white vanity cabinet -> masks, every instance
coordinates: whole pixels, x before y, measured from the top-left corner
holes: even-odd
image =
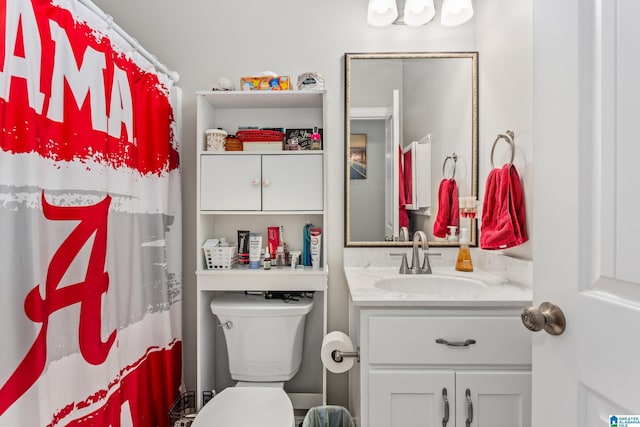
[[[527,427],[531,425],[531,336],[520,324],[519,309],[485,308],[446,309],[431,308],[389,309],[363,308],[352,310],[358,318],[361,361],[359,373],[351,378],[359,378],[360,384],[359,416],[361,426],[410,427],[416,426],[459,427]]]
[[[201,211],[323,211],[323,155],[310,152],[293,152],[295,153],[254,155],[250,154],[202,154],[201,165]]]
[[[220,391],[234,383],[229,374],[224,336],[210,308],[211,300],[219,293],[253,291],[288,291],[313,293],[314,306],[306,319],[302,364],[296,376],[284,385],[295,409],[303,410],[326,403],[326,372],[319,357],[323,337],[326,333],[326,311],[328,272],[326,250],[327,246],[326,174],[328,141],[322,141],[324,149],[315,151],[207,151],[205,134],[208,129],[222,128],[231,135],[242,127],[277,128],[326,128],[325,91],[203,91],[196,93],[196,144],[197,190],[196,224],[197,260],[196,270],[197,286],[196,342],[197,348],[197,387],[198,408],[202,403],[202,391]],[[291,250],[301,250],[303,245],[303,228],[309,223],[322,228],[321,268],[290,269],[274,267],[270,270],[229,268],[207,269],[202,247],[207,239],[224,237],[229,242],[237,242],[238,229],[262,233],[262,247],[267,246],[267,228],[273,226],[283,226],[284,239]]]

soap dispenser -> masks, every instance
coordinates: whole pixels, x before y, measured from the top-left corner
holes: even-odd
[[[455,269],[458,271],[469,272],[473,272],[473,267],[469,245],[469,228],[460,228],[459,249],[458,256]]]

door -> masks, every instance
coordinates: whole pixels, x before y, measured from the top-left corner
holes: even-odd
[[[369,391],[368,416],[367,427],[414,427],[418,426],[433,427],[454,427],[455,395],[455,375],[453,370],[422,370],[384,369],[382,370],[371,370],[369,374]]]
[[[534,274],[534,304],[549,301],[562,309],[566,318],[566,331],[559,337],[540,332],[533,335],[533,427],[607,427],[610,415],[640,415],[640,261],[640,223],[635,214],[640,211],[638,167],[640,160],[640,79],[639,28],[640,4],[637,0],[534,0],[533,5],[534,39],[534,210],[535,232],[533,244]]]
[[[456,371],[456,427],[531,427],[531,373],[527,371]]]
[[[259,155],[232,155],[216,154],[201,156],[200,210],[220,211],[249,210],[259,211],[261,207],[261,164]]]
[[[400,235],[399,218],[399,176],[400,156],[399,150],[400,144],[401,116],[400,105],[400,93],[398,89],[394,89],[392,93],[392,112],[390,120],[385,120],[385,229],[385,240],[395,241],[399,239]]]
[[[323,207],[323,154],[291,154],[289,155],[263,155],[262,162],[262,210],[267,211],[322,211]]]

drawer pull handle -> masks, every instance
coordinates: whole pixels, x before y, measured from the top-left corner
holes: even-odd
[[[447,424],[449,420],[449,403],[447,395],[447,389],[443,387],[442,391],[442,395],[444,402],[444,416],[442,420],[442,427],[446,427]]]
[[[452,347],[467,347],[471,345],[476,343],[476,340],[472,339],[468,339],[465,341],[452,341],[450,342],[444,339],[440,338],[435,340],[435,342],[439,344],[443,344]]]
[[[470,427],[471,424],[473,420],[473,406],[470,394],[470,389],[466,389],[466,393],[465,394],[467,402],[467,418],[465,423],[466,427]]]

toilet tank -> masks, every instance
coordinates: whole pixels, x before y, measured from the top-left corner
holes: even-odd
[[[296,374],[301,364],[304,334],[305,320],[313,305],[313,299],[300,297],[298,301],[287,301],[280,299],[267,299],[262,295],[250,295],[235,293],[225,293],[214,297],[210,305],[212,313],[217,316],[225,337],[231,377],[237,381],[260,382],[273,382],[288,381]]]

